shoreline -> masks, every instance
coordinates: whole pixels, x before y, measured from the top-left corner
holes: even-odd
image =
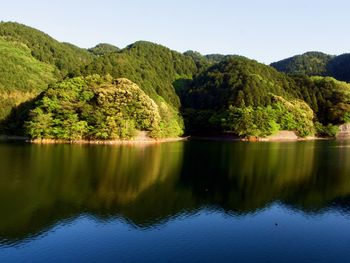
[[[101,145],[135,145],[156,144],[170,142],[184,141],[188,140],[188,137],[180,137],[176,138],[171,138],[157,139],[135,140],[129,139],[131,140],[65,140],[45,139],[41,139],[29,140],[31,139],[26,140],[26,142],[34,144],[80,144]]]
[[[338,139],[335,137],[318,137],[316,136],[300,137],[293,131],[282,130],[275,134],[265,137],[249,136],[251,137],[241,137],[237,136],[230,132],[216,133],[210,134],[194,135],[189,138],[192,140],[197,140],[218,141],[226,141],[230,142],[231,141],[254,142],[289,142],[306,141],[327,140]]]
[[[107,145],[138,145],[157,144],[169,142],[190,141],[213,141],[236,142],[291,142],[306,141],[329,140],[336,139],[338,138],[326,137],[312,137],[300,138],[302,137],[294,138],[261,138],[257,137],[247,138],[242,138],[235,136],[220,135],[208,136],[191,136],[171,138],[155,139],[150,138],[142,140],[136,139],[132,140],[69,140],[47,139],[35,139],[33,140],[28,137],[20,136],[0,135],[0,142],[23,142],[33,144],[66,144]]]
[[[289,139],[261,138],[231,138],[216,136],[211,137],[209,136],[202,136],[204,137],[198,136],[194,136],[189,138],[189,140],[200,141],[215,141],[236,142],[288,142],[309,141],[330,140],[336,139],[338,138],[328,137],[312,137],[302,138],[302,137],[294,139]]]

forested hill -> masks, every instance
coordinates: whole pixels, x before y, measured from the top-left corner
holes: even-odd
[[[136,83],[153,99],[157,101],[163,100],[177,109],[180,105],[179,98],[176,93],[175,86],[176,80],[183,79],[191,79],[193,75],[197,72],[197,67],[194,61],[189,57],[160,45],[144,41],[140,41],[126,47],[118,52],[108,52],[100,56],[94,58],[92,62],[81,69],[81,74],[85,76],[93,74],[97,74],[104,75],[109,74],[116,78],[123,77],[127,78]]]
[[[328,76],[333,77],[338,80],[350,82],[350,54],[345,54],[337,56],[330,55],[319,52],[308,52],[301,55],[297,55],[277,62],[272,63],[271,66],[282,72],[299,75],[316,76]]]
[[[48,35],[38,30],[18,23],[8,22],[0,22],[0,37],[8,41],[21,43],[27,46],[30,50],[33,57],[42,62],[56,66],[59,71],[55,71],[62,76],[66,75],[67,73],[76,71],[83,65],[89,63],[92,59],[90,54],[87,50],[80,48],[68,43],[63,43],[59,42]]]
[[[117,47],[107,43],[101,43],[92,48],[88,49],[88,51],[94,55],[99,56],[105,55],[108,54],[115,52],[118,52],[120,49]]]
[[[271,67],[259,63],[241,56],[230,56],[221,62],[212,66],[197,76],[192,83],[192,87],[182,100],[185,107],[192,106],[196,108],[204,108],[209,107],[216,110],[228,103],[239,106],[239,105],[252,106],[267,105],[270,101],[269,93],[286,96],[288,98],[296,97],[296,91],[292,85],[291,78],[284,74],[277,71]]]
[[[18,23],[8,22],[0,22],[0,69],[1,73],[0,84],[0,121],[8,117],[12,109],[19,106],[19,105],[35,98],[39,93],[47,88],[48,84],[53,83],[76,72],[80,72],[80,68],[84,65],[90,63],[92,56],[88,51],[67,43],[61,43],[44,33],[33,28]]]
[[[83,49],[68,43],[62,43],[40,31],[21,24],[9,22],[0,22],[0,105],[0,133],[28,135],[32,138],[69,139],[102,139],[129,138],[139,130],[147,131],[154,138],[179,136],[184,133],[191,134],[203,132],[232,132],[240,136],[267,136],[282,130],[296,131],[301,137],[315,134],[331,136],[337,132],[337,125],[350,121],[350,84],[338,80],[350,81],[350,55],[332,56],[317,52],[311,52],[275,63],[271,67],[240,56],[214,54],[210,55],[202,55],[195,51],[188,51],[182,54],[161,45],[145,41],[138,41],[122,49],[106,43],[99,44],[89,49]]]
[[[221,62],[210,67],[195,77],[186,92],[182,92],[182,99],[186,124],[189,133],[196,133],[206,131],[231,131],[242,136],[266,136],[282,130],[290,130],[297,131],[300,136],[306,136],[316,134],[333,135],[336,129],[333,125],[350,121],[350,85],[331,78],[296,76],[289,76],[279,72],[271,67],[240,56],[230,56]]]
[[[317,75],[322,76],[327,74],[327,65],[333,56],[325,54],[321,52],[308,52],[301,55],[298,55],[276,62],[270,65],[280,71],[293,74],[308,75]]]
[[[93,75],[86,77],[78,77],[66,80],[50,86],[38,99],[36,103],[36,107],[31,111],[27,120],[25,120],[25,127],[26,131],[32,138],[43,139],[60,139],[64,140],[95,139],[103,140],[108,139],[129,139],[136,135],[137,130],[143,130],[148,131],[150,136],[155,138],[170,137],[175,137],[182,134],[181,122],[171,108],[166,104],[158,105],[135,84],[126,78],[114,79],[110,76],[102,77],[98,75]]]
[[[28,109],[32,104],[21,104],[33,99],[50,84],[70,77],[85,76],[96,74],[105,75],[110,75],[114,78],[127,78],[136,83],[152,99],[157,103],[163,119],[171,119],[168,124],[162,136],[173,134],[178,135],[183,128],[182,119],[179,113],[180,101],[174,88],[181,88],[183,80],[191,79],[197,71],[196,65],[191,58],[180,53],[171,50],[163,46],[144,41],[136,42],[123,49],[104,43],[96,46],[88,50],[82,49],[67,43],[61,43],[40,31],[17,23],[3,22],[0,26],[0,63],[3,75],[0,84],[0,102],[2,106],[0,113],[0,127],[10,133],[23,128],[18,128],[18,123],[22,123],[26,117]],[[8,125],[13,119],[17,119],[14,124]]]
[[[210,66],[214,64],[218,63],[222,61],[228,56],[230,56],[231,55],[213,54],[203,55],[197,51],[189,50],[185,52],[184,51],[184,55],[190,57],[195,63],[197,67],[197,71],[200,72],[206,69]]]

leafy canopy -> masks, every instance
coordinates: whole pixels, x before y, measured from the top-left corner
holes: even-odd
[[[36,103],[36,107],[30,112],[30,118],[26,123],[27,132],[32,138],[39,139],[60,139],[67,140],[90,139],[123,139],[132,138],[137,130],[144,130],[149,132],[152,137],[173,136],[177,136],[182,132],[180,128],[173,127],[175,123],[169,122],[166,118],[166,113],[171,114],[165,103],[161,108],[134,83],[126,79],[114,79],[110,76],[102,77],[98,75],[93,75],[86,77],[78,77],[61,82],[50,86]]]

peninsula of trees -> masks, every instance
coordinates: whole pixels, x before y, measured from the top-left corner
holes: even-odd
[[[350,54],[334,56],[316,52],[310,52],[267,65],[239,56],[214,54],[205,56],[195,51],[188,51],[182,54],[160,45],[144,41],[139,41],[121,49],[109,44],[103,43],[89,49],[83,49],[68,43],[61,43],[42,32],[21,24],[10,22],[0,22],[0,134],[28,136],[33,139],[88,140],[132,139],[138,131],[147,131],[151,138],[163,138],[194,134],[230,132],[242,137],[256,136],[265,137],[283,130],[295,131],[300,137],[313,136],[335,136],[339,125],[350,122],[350,72]]]

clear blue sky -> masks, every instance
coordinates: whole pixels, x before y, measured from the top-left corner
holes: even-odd
[[[84,48],[91,47],[101,42],[111,43],[119,47],[123,47],[138,40],[146,40],[165,45],[172,49],[182,52],[189,49],[196,50],[204,54],[213,53],[238,54],[253,58],[261,62],[268,63],[293,55],[313,50],[321,51],[332,54],[350,53],[350,1],[344,0],[225,0],[128,0],[124,1],[112,0],[75,0],[62,0],[58,1],[42,0],[32,1],[10,0],[1,2],[0,19],[6,21],[17,21],[39,29],[59,40],[69,42]]]

